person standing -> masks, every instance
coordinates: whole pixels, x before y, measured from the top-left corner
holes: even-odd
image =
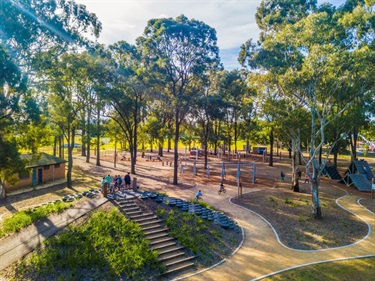
[[[285,173],[284,175],[283,171],[280,172],[281,180],[284,181],[285,179]]]
[[[108,174],[105,178],[106,181],[108,185],[108,188],[110,188],[112,179],[113,178],[109,175]]]
[[[125,185],[125,189],[130,189],[131,180],[130,173],[127,173],[127,175],[125,175],[124,179]]]

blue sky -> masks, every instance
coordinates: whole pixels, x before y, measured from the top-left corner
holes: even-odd
[[[226,69],[240,68],[237,59],[240,46],[247,40],[251,38],[257,40],[260,33],[255,21],[255,16],[256,10],[261,1],[257,0],[169,0],[163,1],[159,0],[71,0],[85,5],[90,12],[95,13],[103,24],[103,30],[98,42],[106,44],[111,44],[121,40],[124,40],[133,45],[137,37],[141,36],[148,20],[153,18],[168,17],[175,18],[182,14],[190,18],[202,21],[214,28],[217,33],[221,59]],[[342,4],[345,0],[334,0],[324,1],[318,0],[318,3],[329,2],[337,6]]]

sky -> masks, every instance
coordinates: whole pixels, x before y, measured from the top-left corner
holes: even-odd
[[[88,11],[95,13],[104,26],[98,42],[108,45],[121,40],[124,40],[131,44],[135,44],[135,39],[143,34],[144,29],[150,19],[170,17],[175,18],[182,14],[191,19],[202,21],[216,30],[220,52],[220,57],[225,69],[230,70],[236,68],[240,68],[237,58],[241,45],[251,38],[256,41],[259,37],[259,31],[255,19],[256,8],[260,5],[261,0],[157,0],[70,0],[85,5]],[[326,1],[318,0],[318,3],[329,2],[336,6],[341,5],[345,0],[330,0]]]

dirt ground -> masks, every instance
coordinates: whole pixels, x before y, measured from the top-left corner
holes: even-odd
[[[371,193],[361,193],[354,187],[347,187],[339,182],[323,178],[320,185],[320,193],[322,206],[323,220],[317,220],[312,217],[310,185],[300,181],[300,192],[296,193],[290,190],[291,182],[291,173],[290,160],[285,152],[282,157],[274,156],[274,164],[271,168],[264,160],[262,155],[251,154],[241,159],[241,179],[243,190],[243,196],[234,200],[237,204],[247,207],[264,217],[274,226],[284,244],[294,249],[320,249],[350,244],[366,235],[367,225],[354,216],[337,206],[336,199],[349,193],[358,197],[360,204],[375,213],[375,200],[371,199]],[[196,160],[194,155],[187,155],[186,159],[181,152],[181,164],[184,168],[178,170],[178,186],[173,185],[173,156],[172,152],[166,152],[162,158],[164,162],[148,160],[150,155],[155,160],[156,153],[147,152],[144,158],[137,158],[136,175],[132,175],[133,180],[137,179],[137,183],[143,191],[157,191],[177,195],[184,199],[192,199],[198,188],[202,190],[204,194],[217,192],[221,180],[222,170],[222,160],[213,155],[209,155],[209,173],[203,167],[203,156]],[[74,156],[74,190],[68,189],[64,184],[8,197],[0,202],[0,221],[14,212],[58,199],[65,195],[93,188],[98,188],[102,177],[108,174],[124,176],[130,169],[130,161],[120,161],[114,165],[113,158],[108,156],[101,159],[101,166],[94,166],[95,158],[88,164],[82,156]],[[231,164],[226,164],[224,184],[227,189],[237,189],[236,179],[238,167],[238,159],[231,159]],[[344,159],[339,161],[339,171],[342,175],[350,163]],[[279,180],[280,170],[286,174],[285,182]],[[256,167],[256,181],[253,185],[253,176],[254,162]],[[193,176],[195,161],[197,174]],[[373,161],[369,158],[369,164],[374,167]]]

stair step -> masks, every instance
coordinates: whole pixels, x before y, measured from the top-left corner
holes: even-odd
[[[150,235],[144,234],[146,235],[146,239],[151,240],[149,241],[163,237],[167,237],[169,234],[170,233],[166,232],[164,233],[163,233],[155,235],[149,234]]]
[[[129,200],[123,199],[125,200],[117,200],[118,204],[121,205],[131,205],[136,204],[133,200]]]
[[[178,264],[184,262],[191,260],[195,258],[195,256],[190,256],[192,257],[187,257],[183,259],[176,261],[164,264],[166,265],[164,266],[168,266],[166,267]]]
[[[176,238],[171,237],[166,237],[166,238],[159,240],[148,243],[151,245],[154,245],[165,242],[174,240]]]
[[[153,250],[157,250],[162,249],[168,247],[177,245],[176,242],[169,242],[171,243],[166,243],[168,244],[152,247],[150,248]]]
[[[171,269],[166,271],[163,275],[165,275],[179,271],[180,271],[187,268],[196,265],[193,263],[188,263],[188,264],[178,267]]]
[[[128,208],[122,208],[122,210],[127,211],[133,211],[140,210],[140,208],[138,207],[132,207]]]
[[[146,235],[150,234],[154,234],[162,232],[167,232],[168,230],[168,228],[160,228],[159,230],[149,231],[145,231],[144,234]]]
[[[134,199],[132,198],[130,199],[126,198],[123,198],[115,200],[117,201],[119,205],[126,204],[135,204],[134,201]]]
[[[159,223],[163,221],[161,220],[156,220],[152,221],[148,221],[150,222],[146,221],[138,224],[141,226],[145,226],[150,224]]]
[[[138,215],[130,216],[131,219],[133,219],[145,217],[152,215],[155,215],[152,213],[144,213],[140,215]]]
[[[183,249],[185,248],[182,246],[178,246],[176,247],[175,248],[161,251],[159,249],[159,255],[160,255],[164,254],[169,253]]]
[[[128,212],[125,213],[130,216],[130,215],[134,214],[132,215],[136,214],[139,214],[143,212],[140,210],[136,211]]]
[[[185,253],[184,252],[180,252],[169,256],[166,256],[162,258],[157,259],[161,262],[171,259],[181,256],[185,255]]]
[[[158,219],[157,218],[156,216],[152,216],[152,217],[143,218],[137,219],[131,219],[135,222],[142,222],[152,219],[156,219],[154,218]]]
[[[126,208],[137,207],[139,208],[140,207],[136,204],[120,204],[119,206],[122,208]]]
[[[157,225],[153,226],[141,227],[143,231],[147,231],[153,229],[157,229],[163,227],[160,225]]]

